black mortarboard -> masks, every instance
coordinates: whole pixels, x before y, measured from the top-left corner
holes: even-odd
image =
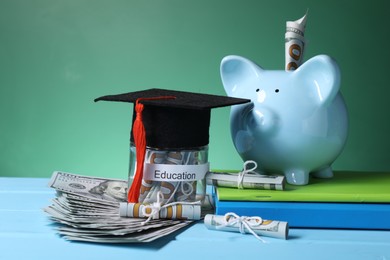
[[[214,108],[228,106],[250,102],[250,100],[214,95],[159,89],[151,89],[115,95],[108,95],[97,98],[94,102],[102,100],[107,101],[127,102],[136,103],[138,101],[144,105],[144,109],[142,113],[142,120],[145,128],[146,140],[146,145],[149,147],[167,149],[182,149],[200,147],[209,144],[209,130],[211,109]],[[133,119],[134,123],[136,113],[134,110]],[[133,129],[130,137],[133,141]]]

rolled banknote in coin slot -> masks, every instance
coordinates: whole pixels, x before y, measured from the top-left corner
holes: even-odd
[[[165,207],[163,206],[157,211],[155,215],[153,215],[153,219],[170,219],[193,220],[199,220],[201,217],[201,204],[175,204],[173,205],[169,205]],[[120,208],[119,212],[121,217],[142,218],[146,218],[150,216],[148,215],[153,213],[153,204],[131,203],[120,203]]]
[[[305,44],[305,39],[304,34],[306,25],[307,11],[306,14],[301,18],[295,21],[290,21],[286,22],[285,45],[285,71],[293,70],[297,69],[303,62],[303,56]]]
[[[263,220],[259,217],[240,217],[233,213],[228,213],[225,215],[219,215],[207,214],[204,219],[204,223],[207,228],[211,230],[215,230],[235,232],[248,233],[253,233],[259,236],[264,236],[276,238],[287,239],[289,230],[289,227],[287,222],[272,220]]]

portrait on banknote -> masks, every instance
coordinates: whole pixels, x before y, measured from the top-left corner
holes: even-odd
[[[89,192],[90,193],[95,197],[102,199],[113,201],[126,201],[127,193],[127,184],[121,181],[111,180],[107,180],[107,181],[100,183],[96,186],[90,189]]]

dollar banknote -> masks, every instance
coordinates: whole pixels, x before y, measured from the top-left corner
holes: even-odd
[[[206,176],[206,184],[211,185],[218,187],[240,187],[246,189],[246,188],[253,189],[279,190],[284,190],[285,184],[285,177],[283,176],[264,175],[254,174],[249,174],[245,175],[242,179],[239,178],[239,174],[235,173],[221,172],[208,172]]]
[[[287,239],[289,230],[289,227],[287,222],[272,220],[262,220],[259,224],[257,218],[252,218],[244,217],[248,223],[248,225],[256,235],[265,236],[277,238]],[[232,216],[207,214],[204,219],[204,223],[207,228],[212,230],[216,230],[236,232],[240,232],[239,221],[234,221],[235,217]],[[245,233],[249,233],[249,229],[244,229]]]
[[[290,21],[286,22],[285,45],[285,70],[287,71],[296,69],[302,64],[305,44],[305,37],[304,35],[306,26],[307,12],[302,18],[295,21]]]
[[[52,175],[49,183],[49,187],[53,188],[60,192],[64,192],[74,194],[106,203],[113,202],[122,202],[126,201],[127,189],[128,186],[127,181],[116,179],[110,179],[86,176],[78,175],[70,173],[55,171]]]
[[[59,223],[57,230],[59,234],[68,240],[77,241],[84,241],[102,243],[119,243],[150,242],[162,237],[166,236],[194,222],[187,220],[159,219],[152,219],[145,225],[141,224],[146,220],[143,218],[136,218],[120,217],[119,212],[119,207],[120,203],[126,201],[127,182],[123,180],[99,178],[57,171],[53,173],[48,185],[57,191],[56,196],[52,201],[51,205],[47,206],[44,210],[54,222]]]

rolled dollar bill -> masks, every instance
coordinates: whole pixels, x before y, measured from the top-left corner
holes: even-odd
[[[181,186],[181,182],[167,181],[162,181],[161,184],[161,189],[160,189],[164,196],[163,204],[164,203],[168,203],[172,201],[177,201],[176,195],[179,187]],[[167,153],[165,164],[180,165],[186,164],[185,159],[184,159],[187,153],[183,152],[172,151]]]
[[[203,176],[208,170],[208,165],[201,161],[198,150],[168,151],[164,151],[150,149],[146,151],[146,158],[144,170],[144,179],[141,185],[141,192],[139,198],[139,202],[146,203],[152,203],[157,201],[157,193],[160,192],[164,195],[162,199],[163,204],[180,201],[193,202],[196,200],[197,190],[197,183],[201,187],[204,182]],[[200,168],[203,175],[196,174],[195,172],[199,172]]]
[[[192,220],[199,220],[201,217],[201,204],[181,204],[177,204],[171,205],[165,207],[163,206],[158,209],[152,219],[169,219]],[[131,203],[120,203],[120,207],[119,212],[121,217],[142,218],[146,218],[153,214],[153,204]]]
[[[306,14],[301,18],[295,21],[286,21],[285,46],[285,70],[287,71],[296,69],[302,64],[305,42],[304,34],[306,25],[307,11]]]
[[[141,203],[143,203],[145,199],[150,192],[154,186],[154,185],[153,181],[142,179],[140,190],[139,201]]]
[[[272,220],[263,220],[259,217],[240,217],[232,213],[229,213],[223,216],[219,215],[207,214],[204,219],[204,223],[207,228],[211,230],[219,230],[224,231],[237,232],[254,233],[260,236],[264,236],[285,239],[288,237],[289,227],[287,222]]]
[[[225,172],[209,172],[206,176],[206,183],[209,185],[213,185],[219,187],[237,187],[240,185],[244,188],[256,189],[277,190],[284,190],[285,184],[285,178],[286,177],[282,176],[262,175],[250,174],[243,176],[242,180],[240,180],[238,174],[229,173]]]

